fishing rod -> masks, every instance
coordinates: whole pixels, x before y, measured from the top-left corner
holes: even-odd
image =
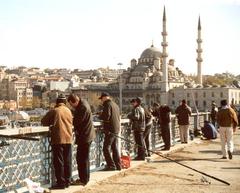
[[[208,174],[204,172],[198,170],[189,166],[179,162],[166,156],[165,156],[162,154],[158,152],[151,150],[149,150],[150,152],[155,154],[161,157],[173,162],[178,164],[184,167],[192,170],[203,175],[213,179],[217,181],[221,182],[227,185],[229,185],[231,184],[227,182],[214,176]],[[122,139],[123,140],[128,143],[136,145],[135,144],[135,143],[118,135],[111,132],[108,133],[110,133],[118,138]],[[146,149],[146,148],[140,145],[136,144],[139,147],[144,148],[145,151]]]

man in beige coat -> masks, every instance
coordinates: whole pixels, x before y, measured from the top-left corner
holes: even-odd
[[[217,116],[217,122],[220,128],[219,129],[221,141],[222,152],[223,156],[222,159],[227,159],[227,152],[230,160],[231,158],[232,160],[233,146],[233,132],[235,132],[238,124],[237,116],[235,112],[232,108],[228,106],[227,100],[222,100],[221,103],[221,109],[218,111]]]
[[[72,164],[72,127],[73,127],[72,123],[73,119],[72,114],[70,110],[66,105],[66,99],[64,95],[60,95],[57,99],[55,108],[51,110],[45,115],[41,121],[42,125],[50,127],[50,132],[52,149],[53,159],[53,164],[55,172],[56,180],[56,184],[52,186],[52,189],[62,189],[67,188],[70,184],[71,176],[72,170],[71,172]]]

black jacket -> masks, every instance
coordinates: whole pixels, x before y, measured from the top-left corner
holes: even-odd
[[[129,120],[130,119],[132,123],[132,129],[135,131],[145,131],[145,113],[143,108],[140,105],[132,109],[132,111],[128,116]]]
[[[120,113],[119,108],[116,103],[109,99],[103,103],[103,112],[99,115],[99,119],[103,120],[103,126],[106,133],[109,132],[116,134],[118,134],[120,130]]]
[[[74,115],[73,124],[76,136],[76,144],[78,144],[82,142],[85,143],[87,143],[93,140],[96,136],[95,130],[93,126],[93,122],[91,110],[89,105],[87,101],[85,100],[80,100],[78,105],[75,110]]]
[[[170,123],[170,116],[171,108],[170,110],[169,106],[165,105],[161,105],[163,106],[160,106],[159,111],[159,121],[160,125],[166,125]]]

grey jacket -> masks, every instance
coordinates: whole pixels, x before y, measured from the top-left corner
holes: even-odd
[[[145,114],[144,109],[140,106],[136,106],[138,107],[133,108],[131,113],[129,115],[128,113],[128,118],[131,120],[132,124],[132,129],[135,131],[145,131]]]

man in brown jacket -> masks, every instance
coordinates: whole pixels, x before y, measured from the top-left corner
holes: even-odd
[[[238,121],[237,116],[235,112],[232,108],[228,106],[227,100],[222,100],[221,103],[221,108],[217,114],[217,122],[220,128],[219,129],[221,141],[222,152],[223,156],[222,159],[227,159],[226,155],[227,155],[228,152],[229,159],[232,159],[233,147],[233,132],[235,132],[238,124]]]
[[[55,172],[56,180],[56,184],[52,186],[52,189],[64,189],[70,185],[72,161],[72,126],[73,128],[72,122],[73,118],[70,109],[66,105],[66,99],[64,95],[59,95],[56,101],[56,105],[54,109],[50,110],[43,118],[41,122],[43,126],[49,126],[51,140],[53,159],[53,164]]]

